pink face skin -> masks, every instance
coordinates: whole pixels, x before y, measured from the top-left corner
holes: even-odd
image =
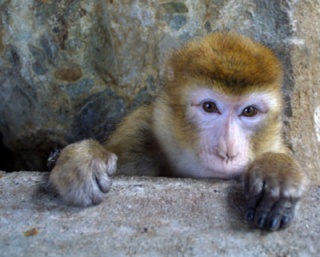
[[[178,170],[182,170],[185,165],[183,173],[188,176],[195,177],[228,178],[235,177],[244,171],[253,157],[253,154],[249,143],[252,136],[255,133],[266,118],[267,114],[271,107],[276,105],[277,103],[271,93],[253,92],[247,95],[239,97],[228,96],[208,88],[201,88],[194,91],[189,96],[189,104],[187,108],[187,119],[198,127],[199,144],[193,149],[193,153],[189,152],[185,152],[184,162],[177,165]],[[251,117],[244,114],[244,109],[253,107],[255,114]],[[212,103],[211,106],[216,106],[213,112],[203,107],[205,103]]]

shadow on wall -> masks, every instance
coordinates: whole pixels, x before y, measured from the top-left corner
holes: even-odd
[[[10,171],[10,163],[14,162],[13,161],[12,157],[12,153],[3,145],[3,136],[0,132],[0,170],[9,171]]]

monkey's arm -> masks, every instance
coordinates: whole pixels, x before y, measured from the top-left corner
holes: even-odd
[[[308,182],[306,175],[302,172],[300,167],[292,157],[286,154],[272,152],[268,152],[263,154],[254,161],[244,176],[244,189],[248,204],[247,220],[255,224],[256,227],[272,230],[288,227],[293,219],[296,207],[299,201],[306,189]]]
[[[117,174],[147,176],[154,176],[165,175],[168,171],[168,167],[160,146],[155,136],[154,135],[152,127],[153,105],[149,105],[147,106],[141,107],[129,115],[124,118],[115,131],[108,139],[105,144],[106,148],[118,156],[118,165]]]
[[[50,175],[50,183],[64,200],[68,204],[80,206],[87,206],[100,203],[104,198],[106,193],[110,190],[112,182],[111,176],[117,171],[117,174],[136,175],[158,175],[161,166],[158,146],[152,135],[151,128],[152,105],[140,108],[126,117],[113,134],[109,138],[104,145],[92,139],[86,140],[71,144],[66,147],[61,151],[58,159]]]

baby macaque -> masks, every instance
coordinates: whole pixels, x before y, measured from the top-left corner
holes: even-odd
[[[94,140],[90,139],[69,145],[63,149],[50,175],[50,182],[65,201],[70,205],[87,206],[100,203],[110,189],[112,182],[111,176],[116,173],[130,175],[187,177],[198,178],[220,178],[227,179],[242,177],[244,185],[244,193],[248,202],[247,219],[259,228],[274,230],[287,227],[292,221],[296,207],[307,186],[307,178],[283,142],[281,114],[283,106],[281,87],[283,74],[280,62],[268,48],[245,37],[234,33],[221,32],[209,35],[199,40],[192,41],[171,55],[166,64],[164,88],[151,105],[141,107],[126,117],[103,145]]]

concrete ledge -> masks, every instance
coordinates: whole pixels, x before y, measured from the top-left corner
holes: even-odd
[[[113,186],[102,205],[84,209],[65,206],[57,197],[45,191],[45,183],[49,173],[29,172],[0,173],[0,256],[147,256],[312,256],[316,256],[320,251],[319,237],[320,233],[320,210],[319,206],[320,194],[320,186],[313,186],[302,204],[295,222],[289,229],[271,233],[251,228],[243,219],[245,204],[240,185],[234,181],[211,181],[205,180],[127,177],[116,177]]]

